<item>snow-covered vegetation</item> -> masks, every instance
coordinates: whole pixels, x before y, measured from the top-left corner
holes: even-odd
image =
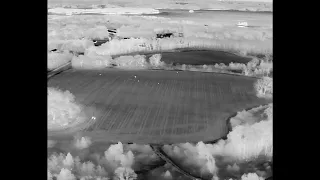
[[[152,39],[143,38],[135,39],[135,38],[119,40],[115,39],[104,44],[98,47],[91,46],[87,49],[86,53],[95,52],[102,55],[113,55],[129,53],[136,52],[161,51],[165,51],[180,48],[187,48],[210,49],[221,50],[240,53],[244,54],[249,53],[260,53],[264,54],[269,53],[271,49],[264,49],[254,46],[254,42],[245,42],[233,40],[224,41],[222,40],[214,40],[206,38],[185,37],[183,38]]]
[[[53,52],[49,52],[48,55],[48,61],[47,59],[48,65],[47,63],[48,70],[52,70],[58,67],[71,61],[71,60],[73,56],[72,54],[68,52],[60,53]]]
[[[255,87],[256,90],[258,95],[263,97],[266,96],[272,96],[273,94],[273,78],[268,77],[264,77],[260,79],[256,82]]]
[[[81,55],[77,56],[74,56],[72,59],[72,67],[76,69],[99,69],[109,67],[111,66],[111,60],[112,60],[111,56],[107,55],[103,56],[88,56]]]
[[[149,8],[105,8],[99,9],[101,8],[87,9],[83,9],[65,8],[53,8],[48,10],[49,13],[58,14],[72,15],[75,14],[93,14],[91,13],[100,14],[158,14],[159,12],[160,11],[155,9]]]
[[[196,10],[201,9],[224,10],[228,10],[251,11],[272,11],[272,0],[231,0],[233,1],[225,0],[215,0],[217,1],[209,0],[190,0],[186,1],[176,0],[161,0],[163,1],[151,0],[128,1],[120,0],[107,0],[109,1],[92,0],[88,1],[84,0],[63,0],[65,1],[57,0],[49,0],[48,3],[50,8],[58,7],[71,8],[103,8],[136,7],[154,8],[161,9],[175,9]]]
[[[48,129],[50,129],[56,127],[60,128],[65,127],[70,124],[76,121],[80,116],[81,111],[82,109],[81,105],[80,105],[75,102],[75,96],[68,91],[64,92],[58,89],[49,87],[48,90]]]
[[[48,160],[48,180],[54,177],[64,179],[62,180],[71,179],[83,179],[88,180],[95,179],[110,179],[125,180],[129,179],[131,180],[136,179],[137,175],[133,169],[139,169],[142,165],[158,159],[156,155],[151,150],[150,146],[133,144],[131,145],[125,145],[120,142],[117,144],[111,145],[104,151],[100,153],[94,153],[81,155],[81,153],[77,156],[73,155],[70,153],[63,154],[63,153],[58,154],[56,153],[49,155]],[[79,151],[85,152],[88,147],[81,148]],[[89,138],[81,138],[86,142]]]
[[[145,55],[137,55],[131,56],[127,55],[118,57],[113,59],[110,55],[97,55],[96,52],[91,52],[86,55],[79,55],[78,57],[74,56],[72,59],[72,67],[76,69],[98,69],[110,67],[125,69],[155,69],[174,70],[193,71],[208,72],[233,73],[235,74],[234,70],[238,70],[240,72],[236,72],[248,76],[252,76],[263,77],[268,75],[272,69],[272,62],[269,62],[267,68],[266,67],[264,62],[255,58],[247,64],[237,63],[230,63],[228,66],[222,63],[213,65],[184,65],[186,64],[178,65],[167,64],[161,60],[161,54],[154,54],[147,60]]]
[[[91,15],[81,16],[62,17],[49,16],[48,35],[48,51],[56,50],[54,54],[61,53],[64,54],[70,52],[76,55],[79,54],[90,56],[89,54],[103,55],[116,55],[136,52],[165,51],[179,48],[212,49],[228,51],[245,55],[248,54],[272,54],[272,29],[250,29],[252,28],[241,29],[234,27],[228,27],[222,24],[219,25],[210,23],[203,20],[197,21],[188,21],[176,19],[164,18],[130,17],[111,15],[103,16]],[[52,69],[59,66],[68,59],[70,62],[70,56],[58,62],[52,63],[50,58],[48,58],[48,68]],[[156,38],[158,33],[172,33],[173,37],[161,39]],[[99,47],[95,47],[93,41],[98,39],[108,41]],[[117,29],[116,35],[111,35],[109,30]],[[50,56],[57,56],[49,51]],[[208,23],[207,27],[203,26]]]

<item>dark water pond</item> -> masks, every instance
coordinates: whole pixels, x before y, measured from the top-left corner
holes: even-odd
[[[226,64],[226,65],[232,62],[235,63],[244,63],[244,64],[248,63],[251,59],[252,58],[238,56],[234,54],[221,51],[214,51],[205,50],[201,51],[186,51],[174,52],[170,52],[160,53],[162,54],[162,58],[161,60],[168,64],[172,64],[174,65],[178,64],[195,65],[212,65],[222,63]],[[146,57],[151,56],[150,54]]]
[[[153,53],[148,52],[142,53],[144,52],[125,54],[128,55],[145,55],[147,60],[148,61],[151,56],[158,53],[162,55],[161,61],[165,62],[166,64],[179,65],[177,64],[183,65],[181,64],[192,65],[213,65],[223,63],[227,65],[232,62],[235,63],[242,63],[246,64],[250,61],[253,60],[249,57],[245,57],[241,56],[231,53],[222,51],[210,50],[187,50],[183,49],[185,50],[175,50],[167,52],[151,52]],[[116,55],[118,56],[113,56],[113,58],[118,57],[124,55]]]

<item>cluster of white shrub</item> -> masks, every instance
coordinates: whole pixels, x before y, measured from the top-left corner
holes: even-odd
[[[47,119],[48,125],[48,129],[55,128],[62,128],[67,126],[72,123],[73,123],[82,118],[81,112],[82,110],[82,106],[75,102],[75,96],[68,91],[64,92],[56,88],[49,87],[48,90],[48,115]]]
[[[263,60],[260,60],[256,58],[253,58],[251,61],[246,64],[240,63],[235,63],[231,62],[228,66],[222,63],[218,64],[215,64],[214,67],[218,69],[229,70],[240,70],[243,75],[250,76],[265,77],[269,77],[271,72],[273,71],[273,62],[267,62]]]
[[[180,48],[186,48],[211,49],[222,50],[239,53],[247,53],[251,52],[258,53],[263,53],[263,54],[271,52],[271,49],[261,49],[253,44],[255,42],[245,42],[233,40],[224,41],[222,40],[214,40],[205,38],[187,37],[178,37],[174,38],[166,38],[162,39],[148,38],[135,38],[125,39],[117,40],[119,39],[114,39],[98,47],[90,46],[85,53],[94,52],[101,55],[115,55],[136,52],[164,51],[169,50]]]
[[[65,8],[59,7],[61,8],[52,8],[48,9],[48,13],[59,14],[71,15],[76,14],[87,14],[91,13],[102,14],[158,14],[159,12],[159,10],[150,8],[128,8],[130,7],[124,8],[125,7],[117,8],[96,8],[90,9],[92,8],[86,9],[69,8]]]
[[[154,40],[151,39],[145,42],[146,48],[141,50],[150,50],[165,49],[177,47],[197,47],[218,48],[228,50],[234,50],[246,52],[270,52],[272,49],[272,43],[265,43],[264,40],[272,38],[272,31],[266,30],[244,29],[224,29],[223,27],[215,26],[211,29],[204,29],[202,23],[201,26],[194,23],[189,24],[182,21],[178,21],[174,23],[168,19],[164,20],[160,18],[127,17],[122,16],[76,16],[72,17],[55,19],[50,19],[49,24],[48,38],[50,41],[55,40],[77,40],[82,38],[89,39],[94,39],[98,38],[103,39],[109,38],[108,28],[112,26],[106,25],[111,23],[113,28],[117,28],[119,36],[141,38],[145,37],[145,38],[154,36],[158,33],[183,33],[185,43],[181,44],[181,38],[172,38],[163,42],[157,49],[156,46],[157,42],[151,42]],[[132,41],[137,41],[136,43],[129,41],[124,41],[124,43],[116,41],[111,44],[117,47],[117,43],[121,43],[121,47],[125,46],[123,51],[127,52],[140,51],[134,47],[130,48],[131,45],[142,43],[141,40],[135,39]],[[170,42],[171,46],[165,46]],[[148,48],[151,44],[153,46]]]
[[[60,154],[52,153],[48,159],[48,179],[52,180],[54,178],[62,180],[74,180],[78,179],[85,180],[91,180],[96,179],[105,180],[109,179],[120,180],[133,180],[137,178],[137,174],[134,172],[133,168],[139,166],[142,162],[142,164],[146,164],[158,157],[153,153],[151,148],[147,145],[140,145],[134,144],[128,145],[124,145],[120,142],[117,144],[110,145],[108,149],[104,152],[102,156],[99,154],[91,154],[85,157],[77,156],[73,156],[70,152],[66,155],[61,153]],[[89,145],[87,141],[92,142],[87,138],[81,138],[82,143]],[[83,148],[89,148],[89,146],[81,147],[80,150],[83,150]],[[77,142],[74,146],[78,147]]]
[[[69,53],[70,52],[58,53],[54,52],[50,52],[48,53],[47,68],[48,70],[52,70],[69,62],[70,62],[73,57],[73,54]]]
[[[260,79],[255,83],[255,88],[257,92],[258,96],[267,96],[265,97],[272,96],[273,94],[273,78],[268,77],[264,77]]]

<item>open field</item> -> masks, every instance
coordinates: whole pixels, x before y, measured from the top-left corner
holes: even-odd
[[[227,120],[230,116],[236,112],[250,107],[254,107],[269,101],[257,97],[253,85],[256,80],[255,78],[209,73],[192,72],[160,71],[125,71],[109,69],[107,70],[74,70],[72,69],[57,75],[48,80],[48,86],[58,88],[64,91],[69,90],[76,98],[80,104],[96,109],[93,114],[96,118],[94,124],[91,120],[92,125],[84,127],[81,132],[82,135],[91,137],[94,141],[99,141],[149,143],[166,143],[193,142],[218,139],[228,133]],[[49,133],[50,137],[55,137],[66,135],[69,131],[58,131]]]

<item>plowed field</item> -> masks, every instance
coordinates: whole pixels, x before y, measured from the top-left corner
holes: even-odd
[[[84,124],[71,130],[52,131],[48,133],[49,139],[59,138],[76,133],[81,133],[82,136],[89,136],[95,141],[149,143],[167,143],[190,142],[205,141],[217,139],[227,134],[228,130],[226,121],[233,114],[244,109],[267,103],[267,100],[256,97],[253,84],[257,79],[248,77],[223,74],[181,71],[153,71],[149,70],[129,71],[124,71],[115,69],[99,70],[79,70],[71,69],[54,76],[48,80],[48,87],[54,87],[64,90],[68,90],[75,96],[77,101],[89,109],[88,117],[95,116],[95,120],[90,119]]]

